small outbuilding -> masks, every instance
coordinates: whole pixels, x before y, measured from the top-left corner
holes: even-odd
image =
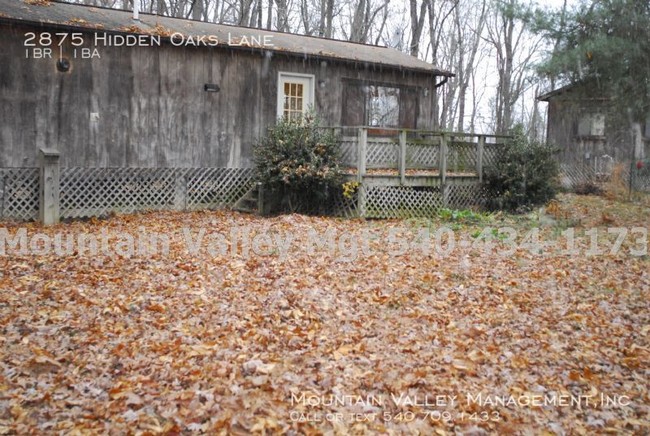
[[[650,153],[650,116],[633,126],[624,116],[614,117],[611,112],[611,98],[600,93],[596,87],[581,82],[556,89],[537,98],[548,103],[547,132],[547,142],[560,150],[560,162],[566,166],[582,166],[593,169],[597,173],[609,173],[615,164],[622,163],[626,165],[633,161],[641,160]]]

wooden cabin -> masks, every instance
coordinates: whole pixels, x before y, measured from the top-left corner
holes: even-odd
[[[608,174],[614,165],[621,163],[626,165],[633,161],[642,159],[650,154],[650,117],[638,124],[638,128],[631,128],[629,123],[613,117],[610,111],[610,98],[601,94],[595,87],[583,83],[570,85],[554,90],[537,98],[548,103],[547,134],[547,142],[560,150],[560,162],[565,165],[575,165],[584,166],[591,169],[596,173]]]
[[[452,74],[394,49],[321,38],[143,14],[135,17],[133,12],[55,2],[25,2],[21,0],[0,0],[0,167],[35,167],[38,149],[58,149],[63,167],[134,167],[157,168],[186,167],[252,167],[252,145],[279,116],[298,116],[312,107],[326,126],[371,126],[380,134],[383,128],[435,129],[437,91]]]

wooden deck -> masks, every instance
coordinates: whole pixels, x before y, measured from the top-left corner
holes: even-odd
[[[356,136],[343,136],[341,142],[341,148],[347,181],[356,181],[359,185],[356,201],[357,215],[374,218],[386,218],[420,216],[430,216],[441,208],[480,208],[485,202],[482,186],[484,166],[496,160],[503,143],[503,137],[480,135],[395,130],[394,135],[378,137],[368,136],[372,129],[360,127]]]

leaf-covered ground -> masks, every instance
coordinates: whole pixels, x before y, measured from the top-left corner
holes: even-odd
[[[609,252],[617,234],[606,235],[606,228],[649,227],[650,209],[595,197],[564,196],[547,208],[524,217],[447,214],[445,220],[369,221],[292,216],[262,218],[229,212],[153,213],[63,224],[45,229],[36,224],[1,224],[10,236],[24,228],[29,236],[108,232],[111,242],[126,234],[169,233],[171,240],[169,253],[136,255],[130,258],[104,254],[37,255],[8,252],[0,256],[0,432],[11,434],[52,433],[143,433],[436,434],[543,434],[647,434],[650,430],[650,299],[650,259],[630,252],[639,249],[639,234],[628,235],[615,255]],[[250,229],[254,234],[291,235],[295,239],[285,257],[277,250],[267,256],[232,254],[232,239],[227,253],[188,249],[187,231],[196,239],[201,227],[209,234],[229,235],[233,227]],[[513,251],[499,232],[480,232],[486,227],[513,227],[520,237],[539,224],[541,241],[564,241],[567,229],[575,227],[576,254],[567,254],[560,244],[539,249],[523,246]],[[428,254],[416,234],[426,227],[433,235],[443,225],[454,231],[456,248],[439,253],[433,236]],[[342,250],[306,246],[311,234],[325,235],[330,228]],[[375,236],[364,252],[351,256],[349,248],[367,233]],[[595,227],[603,254],[587,255],[592,239],[583,233]],[[399,236],[415,244],[404,251]]]

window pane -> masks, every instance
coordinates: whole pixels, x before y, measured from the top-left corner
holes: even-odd
[[[366,103],[367,119],[368,125],[376,127],[399,127],[399,103],[400,89],[373,85],[366,87],[366,93],[367,99]]]
[[[301,97],[302,97],[303,93],[303,85],[301,84],[296,84],[296,96]]]
[[[289,95],[290,91],[290,84],[285,82],[284,85],[284,93],[285,95]]]

